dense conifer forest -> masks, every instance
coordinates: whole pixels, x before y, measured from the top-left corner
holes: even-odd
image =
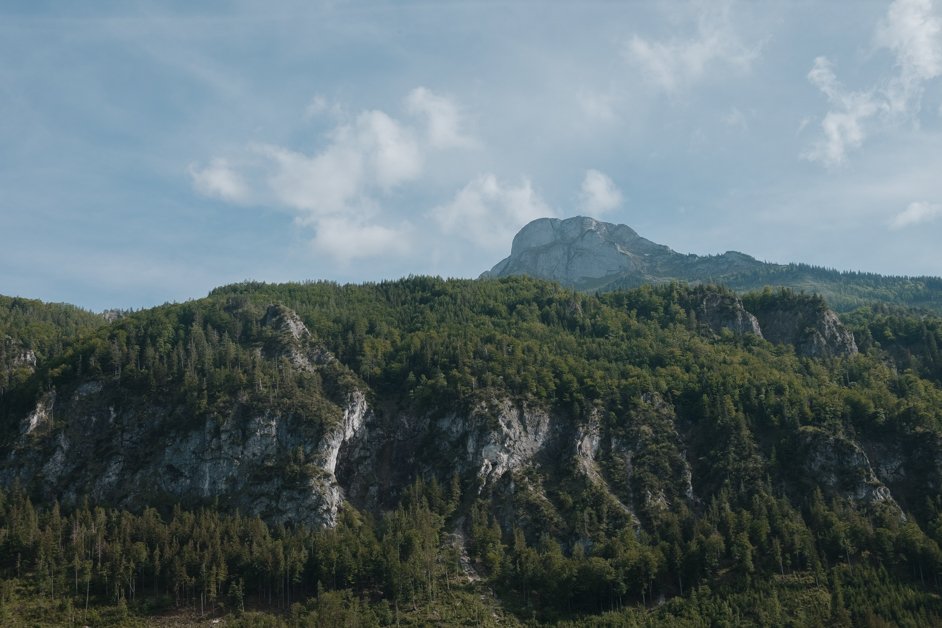
[[[206,298],[127,314],[110,323],[77,309],[4,298],[0,303],[0,333],[11,356],[34,350],[35,366],[9,356],[0,361],[0,450],[9,480],[0,492],[0,625],[143,625],[223,618],[227,625],[358,625],[837,626],[942,625],[942,319],[922,311],[871,304],[842,315],[861,352],[849,357],[820,359],[800,356],[792,346],[707,326],[694,306],[710,293],[736,298],[725,289],[674,284],[587,295],[529,278],[472,281],[413,278],[365,285],[244,283],[217,289]],[[64,397],[87,381],[103,382],[119,409],[159,397],[182,431],[191,423],[232,421],[231,407],[304,417],[312,439],[342,419],[337,405],[352,389],[365,390],[371,403],[390,415],[433,416],[465,413],[497,397],[544,410],[575,431],[594,424],[603,437],[590,469],[559,451],[487,484],[471,469],[448,465],[452,451],[403,471],[408,480],[374,503],[345,502],[335,527],[313,527],[240,514],[221,499],[207,503],[176,503],[163,494],[141,508],[94,501],[88,496],[62,501],[36,478],[19,481],[12,459],[33,447],[20,425],[33,406],[53,391]],[[284,332],[265,323],[279,307],[295,312],[328,359],[314,370],[292,368]],[[821,297],[768,289],[745,296],[745,308],[827,307]],[[300,456],[278,460],[282,473],[305,474],[309,462]],[[71,417],[55,415],[48,431],[67,423]]]

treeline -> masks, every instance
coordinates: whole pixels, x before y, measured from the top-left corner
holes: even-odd
[[[751,271],[747,271],[718,279],[723,283],[740,292],[760,290],[764,286],[785,286],[793,290],[822,295],[831,307],[844,312],[869,305],[876,302],[928,310],[942,314],[942,279],[935,277],[917,277],[887,276],[871,273],[852,271],[842,271],[805,264],[792,264],[784,265],[768,264]]]
[[[900,369],[910,371],[938,383],[942,383],[942,317],[911,312],[884,305],[870,305],[844,316],[845,322],[853,332],[859,348],[866,352],[872,351],[884,356]]]
[[[111,623],[122,625],[128,618],[188,612],[195,618],[227,613],[236,622],[321,626],[332,620],[347,625],[386,625],[418,621],[416,612],[448,614],[456,622],[481,620],[481,606],[453,607],[475,589],[468,579],[481,574],[519,620],[614,625],[871,625],[926,626],[942,622],[940,571],[942,560],[936,540],[927,538],[915,525],[888,514],[874,524],[847,506],[812,494],[801,510],[760,490],[749,509],[736,509],[720,494],[699,518],[682,513],[664,520],[653,535],[630,527],[601,543],[564,547],[547,534],[530,542],[519,528],[504,533],[482,502],[473,502],[466,557],[460,535],[452,534],[461,498],[457,481],[447,488],[419,481],[407,491],[399,507],[375,520],[348,507],[336,528],[315,530],[267,526],[262,520],[207,509],[191,512],[176,508],[165,516],[150,508],[138,514],[86,504],[72,512],[35,507],[21,490],[0,493],[0,617],[5,626],[23,620],[73,625]]]
[[[6,626],[21,618],[25,601],[17,600],[12,582],[20,585],[53,616],[68,612],[70,623],[96,623],[102,619],[96,609],[135,609],[146,614],[186,606],[202,616],[219,612],[242,613],[247,609],[287,613],[294,604],[318,597],[325,591],[348,591],[365,600],[367,606],[382,600],[383,616],[394,616],[402,606],[434,601],[459,566],[457,548],[443,543],[444,522],[453,514],[460,498],[456,484],[444,490],[434,481],[429,485],[419,482],[406,493],[399,507],[375,521],[348,508],[336,527],[314,530],[298,527],[270,526],[258,518],[248,518],[207,508],[192,512],[175,507],[165,517],[151,507],[138,514],[85,504],[72,512],[63,514],[58,505],[37,509],[22,490],[0,491],[0,579],[6,583],[0,594],[0,618]]]

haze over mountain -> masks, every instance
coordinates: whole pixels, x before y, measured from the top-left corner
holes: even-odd
[[[677,281],[696,284],[721,284],[741,292],[760,289],[766,286],[787,288],[821,294],[835,309],[846,310],[871,302],[882,302],[942,311],[942,279],[935,277],[898,277],[856,272],[842,272],[799,263],[781,264],[760,261],[744,253],[734,251],[708,256],[680,253],[644,238],[631,228],[581,216],[566,219],[542,218],[534,220],[521,229],[514,238],[510,255],[482,274],[482,278],[524,275],[551,280],[582,291],[608,290]]]

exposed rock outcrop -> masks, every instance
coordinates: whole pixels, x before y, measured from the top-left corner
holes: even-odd
[[[327,350],[314,340],[313,336],[299,316],[291,309],[279,304],[273,304],[268,307],[262,321],[263,325],[275,331],[279,336],[276,346],[268,349],[274,353],[286,356],[296,368],[313,372],[318,367],[335,361],[335,357]]]
[[[900,510],[888,487],[878,478],[864,449],[857,443],[844,436],[826,432],[818,428],[808,427],[802,429],[800,447],[801,451],[800,455],[810,480],[832,493],[848,499],[866,504],[886,504]]]
[[[469,489],[478,494],[485,494],[509,474],[528,467],[550,443],[555,442],[559,421],[544,409],[498,397],[472,405],[469,409],[419,417],[406,413],[390,412],[374,419],[367,428],[351,439],[337,475],[356,505],[370,509],[380,507],[411,479],[410,472],[436,475],[446,478],[455,473],[464,478]]]
[[[674,281],[705,281],[729,274],[747,272],[764,265],[751,257],[737,252],[728,252],[722,255],[705,257],[678,253],[666,246],[645,239],[628,226],[602,222],[589,217],[579,216],[567,219],[541,218],[528,223],[514,238],[510,255],[481,276],[500,277],[514,275],[525,275],[557,281],[567,286],[588,290],[610,287]]]
[[[772,301],[760,297],[754,310],[765,338],[774,343],[794,345],[797,355],[818,358],[847,357],[859,353],[853,336],[843,325],[836,314],[825,306],[823,299],[797,295],[790,299],[779,299]]]
[[[577,217],[564,220],[549,218],[538,219],[525,226],[513,239],[511,255],[484,275],[492,277],[525,274],[557,281],[569,285],[610,277],[626,272],[643,274],[650,263],[649,257],[678,255],[665,246],[654,243],[641,237],[630,227],[601,222],[587,217]]]
[[[313,525],[333,525],[344,496],[335,474],[342,449],[361,432],[373,414],[363,391],[347,385],[341,399],[323,401],[323,416],[306,416],[273,408],[263,409],[238,399],[223,419],[187,415],[183,408],[151,398],[125,399],[117,384],[89,378],[59,397],[53,392],[41,397],[33,410],[21,422],[21,436],[0,470],[4,482],[14,479],[66,504],[75,503],[84,495],[101,502],[135,508],[168,500],[200,504],[213,500],[251,515],[260,515],[272,522],[301,522]],[[334,357],[317,345],[301,319],[287,307],[271,306],[260,322],[280,335],[279,341],[265,349],[275,359],[286,357],[294,368],[308,373],[333,362]]]
[[[34,352],[30,349],[20,349],[14,356],[12,363],[13,368],[25,368],[32,372],[35,368],[37,363],[37,358]]]
[[[208,420],[183,429],[172,409],[155,406],[135,406],[116,413],[109,388],[80,391],[54,409],[52,401],[45,397],[27,419],[30,428],[1,473],[7,476],[14,471],[22,483],[39,486],[42,493],[74,505],[84,494],[98,501],[135,508],[169,499],[192,503],[216,501],[251,515],[260,515],[272,522],[301,522],[313,525],[333,525],[344,497],[334,474],[340,449],[357,434],[372,413],[361,392],[351,392],[343,409],[343,421],[313,431],[305,418],[272,412],[245,415],[245,409],[237,407],[223,423]],[[50,422],[54,413],[70,420],[42,437],[44,444],[35,442],[37,427]]]
[[[55,393],[51,392],[42,396],[37,403],[35,407],[22,422],[21,427],[21,434],[26,435],[31,434],[39,428],[45,426],[51,426],[52,422],[52,411],[55,400]]]
[[[689,304],[699,322],[706,325],[716,333],[726,329],[739,336],[747,334],[763,337],[762,330],[756,317],[745,309],[740,298],[733,294],[714,290],[702,290],[694,293],[696,299],[694,303]]]

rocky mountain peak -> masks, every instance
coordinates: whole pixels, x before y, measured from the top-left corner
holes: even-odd
[[[569,219],[541,218],[528,223],[514,238],[510,255],[481,276],[488,277],[524,274],[554,280],[569,285],[575,285],[630,272],[644,272],[656,259],[679,255],[665,246],[644,239],[628,226],[602,222],[589,217],[578,216]]]
[[[523,275],[556,281],[568,287],[592,291],[634,287],[639,285],[675,282],[698,284],[723,284],[727,279],[760,274],[780,266],[760,262],[748,255],[737,251],[711,256],[685,255],[644,238],[628,226],[603,222],[590,217],[578,216],[569,219],[541,218],[528,223],[514,238],[510,255],[484,274],[481,278]],[[858,351],[853,336],[820,298],[784,295],[771,299],[757,298],[745,307],[735,293],[707,290],[695,293],[701,301],[684,304],[700,321],[717,333],[725,328],[738,335],[754,334],[775,343],[793,345],[799,355],[822,358],[854,355]]]
[[[599,221],[590,217],[578,216],[567,219],[543,218],[534,220],[528,224],[515,236],[512,246],[512,255],[521,253],[528,250],[558,243],[573,244],[579,240],[588,237],[598,242],[610,242],[618,244],[627,244],[639,238],[638,234],[627,225],[616,225]]]

